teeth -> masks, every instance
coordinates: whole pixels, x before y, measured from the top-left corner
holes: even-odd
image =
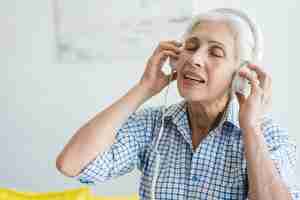
[[[200,80],[189,75],[184,75],[184,79],[185,78],[191,79],[197,81],[201,83],[202,83],[206,82],[204,80]]]

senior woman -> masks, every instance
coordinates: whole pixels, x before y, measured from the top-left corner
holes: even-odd
[[[248,70],[240,71],[239,75],[249,80],[251,87],[250,96],[234,93],[231,86],[233,77],[240,65],[241,60],[251,60],[261,52],[258,35],[254,34],[255,26],[241,11],[230,9],[216,9],[200,15],[194,19],[186,32],[183,42],[171,41],[161,42],[147,62],[143,76],[135,86],[124,96],[83,125],[70,140],[58,157],[56,163],[58,170],[66,176],[73,177],[85,184],[93,184],[120,176],[130,172],[136,167],[142,172],[139,191],[140,199],[160,199],[164,200],[189,199],[300,199],[299,192],[289,178],[295,164],[295,146],[290,140],[286,131],[276,124],[267,113],[271,97],[271,77],[260,67],[250,63],[248,67],[257,73],[256,79]],[[176,80],[179,94],[185,99],[162,110],[161,107],[149,107],[137,110],[143,103],[163,90],[169,83],[169,79]],[[171,75],[165,75],[160,68],[169,57],[176,68]],[[160,137],[158,137],[162,124],[164,129]],[[158,153],[160,158],[160,164],[156,165]]]

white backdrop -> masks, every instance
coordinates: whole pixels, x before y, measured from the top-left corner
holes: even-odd
[[[0,144],[1,148],[0,155],[1,159],[0,170],[0,187],[7,187],[30,191],[45,191],[66,189],[81,186],[77,181],[62,176],[55,168],[55,160],[57,155],[79,126],[88,119],[120,97],[139,80],[145,65],[146,57],[134,61],[113,59],[105,63],[60,64],[56,62],[56,52],[52,5],[50,1],[25,1],[7,0],[2,2],[0,9],[1,16],[0,59],[0,115],[1,123]],[[249,1],[222,1],[212,0],[208,2],[198,2],[201,9],[217,7],[240,7],[255,17],[262,26],[265,39],[266,52],[262,64],[271,72],[273,79],[273,113],[283,126],[288,128],[291,136],[295,139],[300,147],[300,140],[298,124],[299,96],[297,83],[299,71],[298,55],[300,42],[299,41],[300,29],[296,22],[300,17],[298,13],[299,6],[296,0],[271,2],[255,0]],[[140,172],[136,172],[106,183],[100,184],[93,189],[98,194],[126,194],[137,192]],[[169,96],[169,103],[177,102],[179,98],[176,89],[173,84]],[[161,105],[163,101],[162,95],[158,95],[145,104],[148,105]],[[129,2],[124,9],[132,9]],[[300,180],[300,170],[297,168],[297,175]],[[152,43],[157,44],[157,40]]]

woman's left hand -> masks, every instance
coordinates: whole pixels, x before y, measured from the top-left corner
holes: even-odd
[[[255,71],[258,77],[253,77],[249,71],[239,71],[239,75],[249,80],[251,85],[251,91],[250,95],[246,98],[245,96],[238,93],[237,94],[240,106],[239,117],[240,127],[244,130],[251,129],[260,126],[261,120],[263,117],[269,110],[271,106],[271,98],[272,94],[271,83],[271,77],[264,71],[259,67],[255,65],[251,64],[247,66],[248,68]]]

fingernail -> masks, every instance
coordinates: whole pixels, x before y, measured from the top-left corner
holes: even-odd
[[[249,66],[252,67],[257,67],[257,65],[250,63]]]
[[[179,47],[183,46],[181,45],[183,44],[178,42],[177,45]]]

